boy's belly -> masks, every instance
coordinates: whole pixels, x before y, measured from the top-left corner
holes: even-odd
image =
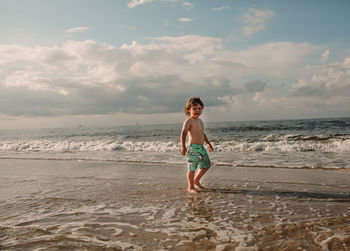
[[[191,134],[190,132],[189,137],[189,143],[192,144],[203,145],[204,143],[204,135],[200,133],[196,134],[197,133],[193,133]]]
[[[189,144],[204,145],[204,139],[202,140],[197,140],[189,139]]]

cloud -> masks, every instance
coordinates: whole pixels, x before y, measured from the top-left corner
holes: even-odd
[[[81,26],[83,27],[77,27],[69,29],[66,30],[66,33],[70,33],[83,32],[89,30],[90,30],[90,28],[86,26]]]
[[[292,117],[304,117],[341,116],[349,116],[350,98],[350,56],[342,62],[334,62],[327,65],[310,65],[304,68],[301,72],[302,77],[294,84],[290,88],[285,86],[273,87],[265,87],[264,91],[255,93],[251,101],[259,105],[259,107],[264,107],[271,112],[280,113],[282,111]]]
[[[182,18],[177,19],[181,22],[191,22],[195,21],[191,18],[187,18],[186,17]]]
[[[175,6],[180,6],[187,10],[189,10],[193,8],[195,6],[190,2],[182,0],[130,0],[127,5],[130,8],[134,8],[140,5],[147,3],[158,2],[156,1],[161,2],[159,1],[171,3]]]
[[[154,0],[132,0],[128,2],[127,6],[130,8],[134,8],[139,5],[141,5],[146,3],[150,3]]]
[[[242,21],[246,24],[243,28],[243,32],[246,37],[252,36],[255,33],[261,31],[265,29],[265,24],[267,20],[271,20],[274,16],[275,14],[273,10],[268,9],[264,10],[260,10],[255,8],[250,8],[244,15]]]
[[[264,91],[265,87],[266,87],[266,83],[260,80],[256,79],[255,80],[251,80],[245,83],[245,87],[248,92],[260,92]]]
[[[189,10],[193,8],[195,6],[191,3],[189,2],[183,2],[182,5],[182,7],[186,9],[187,10]]]
[[[321,63],[325,63],[328,59],[330,52],[330,50],[326,49],[328,50],[325,50],[321,57]]]
[[[342,101],[350,103],[350,70],[350,57],[346,57],[343,62],[338,62],[320,66],[311,66],[307,67],[304,71],[304,77],[292,86],[293,95],[298,96],[307,97],[311,97],[317,99],[322,102],[326,100],[338,103]]]
[[[305,64],[308,57],[312,55],[317,54],[322,47],[306,43],[276,42],[274,43],[267,43],[245,49],[238,51],[226,51],[217,53],[216,58],[218,61],[239,63],[244,66],[251,76],[264,72],[264,75],[269,78],[286,80],[287,79],[294,78]]]
[[[219,7],[215,8],[212,8],[212,10],[217,11],[221,11],[225,10],[230,9],[230,6],[226,5],[224,6]]]
[[[106,114],[114,112],[143,113],[172,112],[181,110],[182,102],[178,102],[187,98],[188,92],[206,94],[213,92],[218,87],[230,88],[225,81],[204,78],[206,86],[201,89],[202,82],[196,80],[195,63],[206,59],[215,49],[221,47],[221,40],[209,37],[193,36],[186,36],[182,37],[163,37],[155,38],[151,44],[143,45],[135,42],[129,45],[124,45],[119,48],[90,40],[86,41],[67,41],[60,46],[46,47],[35,47],[0,45],[1,59],[1,64],[7,66],[0,69],[1,103],[0,113],[17,116],[21,115],[36,116],[40,115],[47,116],[77,114]],[[13,103],[21,96],[27,97],[19,102]],[[182,72],[188,70],[188,76],[183,77]],[[192,80],[196,81],[191,84]]]
[[[282,111],[304,110],[309,107],[316,109],[318,105],[343,109],[349,105],[350,75],[350,57],[341,62],[304,67],[314,55],[320,55],[324,48],[307,43],[294,43],[282,42],[265,44],[240,50],[224,50],[223,39],[193,35],[176,37],[165,36],[152,38],[148,43],[133,42],[119,47],[90,40],[84,41],[67,41],[59,45],[47,46],[0,45],[0,114],[11,116],[51,116],[110,114],[114,113],[147,114],[181,112],[184,104],[190,96],[198,95],[204,98],[207,106],[230,110],[247,109],[251,111],[274,110],[276,105]],[[293,87],[279,85],[283,81],[293,81]]]

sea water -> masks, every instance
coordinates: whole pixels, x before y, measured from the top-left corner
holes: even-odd
[[[350,118],[333,118],[325,119],[285,120],[236,122],[205,123],[205,131],[215,150],[210,156],[214,165],[248,166],[287,168],[350,169]],[[79,160],[120,161],[171,164],[185,164],[186,160],[180,153],[180,145],[179,141],[182,124],[137,125],[93,128],[87,127],[44,129],[0,130],[0,158],[21,158]]]
[[[93,128],[88,127],[14,130],[0,131],[0,250],[350,250],[350,204],[349,167],[350,118],[329,119],[205,123],[205,130],[215,149],[210,155],[214,166],[202,180],[206,190],[195,195],[187,194],[186,158],[180,154],[179,140],[182,124],[156,125],[142,125]]]

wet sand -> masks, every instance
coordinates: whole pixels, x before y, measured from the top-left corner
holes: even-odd
[[[350,172],[345,170],[308,170],[214,166],[206,175],[203,181],[206,191],[191,195],[186,192],[186,167],[177,165],[164,165],[146,164],[41,160],[9,160],[0,160],[0,250],[7,250],[194,250],[350,250]]]

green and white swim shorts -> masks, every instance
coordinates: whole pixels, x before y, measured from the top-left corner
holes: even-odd
[[[188,168],[190,171],[194,171],[199,167],[200,169],[207,168],[211,167],[211,163],[207,152],[203,145],[191,144],[188,149],[187,155],[188,163]]]

